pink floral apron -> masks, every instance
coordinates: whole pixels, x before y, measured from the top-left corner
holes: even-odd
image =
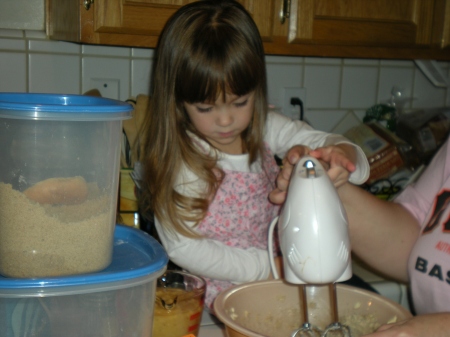
[[[224,243],[229,246],[243,248],[254,247],[260,249],[267,249],[268,243],[268,228],[272,220],[278,213],[279,207],[269,202],[268,196],[274,186],[279,169],[269,148],[266,146],[263,161],[263,172],[255,173],[224,170],[225,176],[205,217],[197,228],[201,233],[207,237]],[[205,278],[207,285],[205,304],[213,313],[212,305],[215,298],[222,291],[232,286],[232,282]]]

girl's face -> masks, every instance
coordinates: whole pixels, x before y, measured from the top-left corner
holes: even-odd
[[[215,147],[221,151],[230,154],[242,154],[243,152],[241,133],[246,130],[249,125],[253,115],[254,109],[254,91],[242,96],[238,96],[231,94],[226,94],[225,101],[223,100],[222,93],[215,102],[201,102],[192,104],[184,102],[184,106],[192,124],[197,131],[201,134]]]

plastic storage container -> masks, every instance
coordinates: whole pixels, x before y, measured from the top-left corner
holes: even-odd
[[[0,277],[0,337],[32,336],[37,337],[144,337],[150,337],[152,333],[152,324],[157,278],[165,272],[168,258],[163,248],[154,238],[142,231],[127,226],[117,225],[115,231],[113,260],[108,268],[99,272],[82,275],[36,279],[17,279]]]
[[[123,102],[91,96],[46,94],[10,93],[0,93],[0,182],[0,274],[10,277],[23,278],[71,275],[96,271],[106,268],[111,261],[114,229],[117,205],[120,156],[122,133],[122,120],[131,118],[132,106]]]

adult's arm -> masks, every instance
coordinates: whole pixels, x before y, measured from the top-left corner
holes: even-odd
[[[381,326],[378,331],[372,334],[365,335],[365,337],[447,337],[450,330],[450,313],[436,313],[434,314],[419,315],[408,320]]]
[[[349,222],[349,229],[352,248],[354,253],[370,266],[382,273],[403,282],[408,282],[407,262],[411,251],[419,235],[420,225],[415,217],[405,208],[400,204],[382,200],[376,197],[359,187],[347,183],[337,189],[347,214]]]
[[[346,208],[349,222],[353,250],[365,261],[378,270],[398,279],[406,281],[407,277],[406,268],[408,257],[413,245],[419,236],[420,231],[431,211],[435,202],[435,198],[442,190],[447,188],[450,175],[450,163],[449,159],[450,145],[448,140],[441,148],[430,163],[417,182],[408,186],[393,202],[383,201],[360,189],[349,184],[341,187],[338,191]]]

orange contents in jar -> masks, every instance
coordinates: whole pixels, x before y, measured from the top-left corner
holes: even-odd
[[[157,288],[156,295],[156,301],[154,310],[153,329],[153,336],[164,337],[183,337],[187,335],[197,336],[200,325],[203,307],[203,298],[204,288],[200,291],[195,290],[187,291],[183,289],[173,288]]]

